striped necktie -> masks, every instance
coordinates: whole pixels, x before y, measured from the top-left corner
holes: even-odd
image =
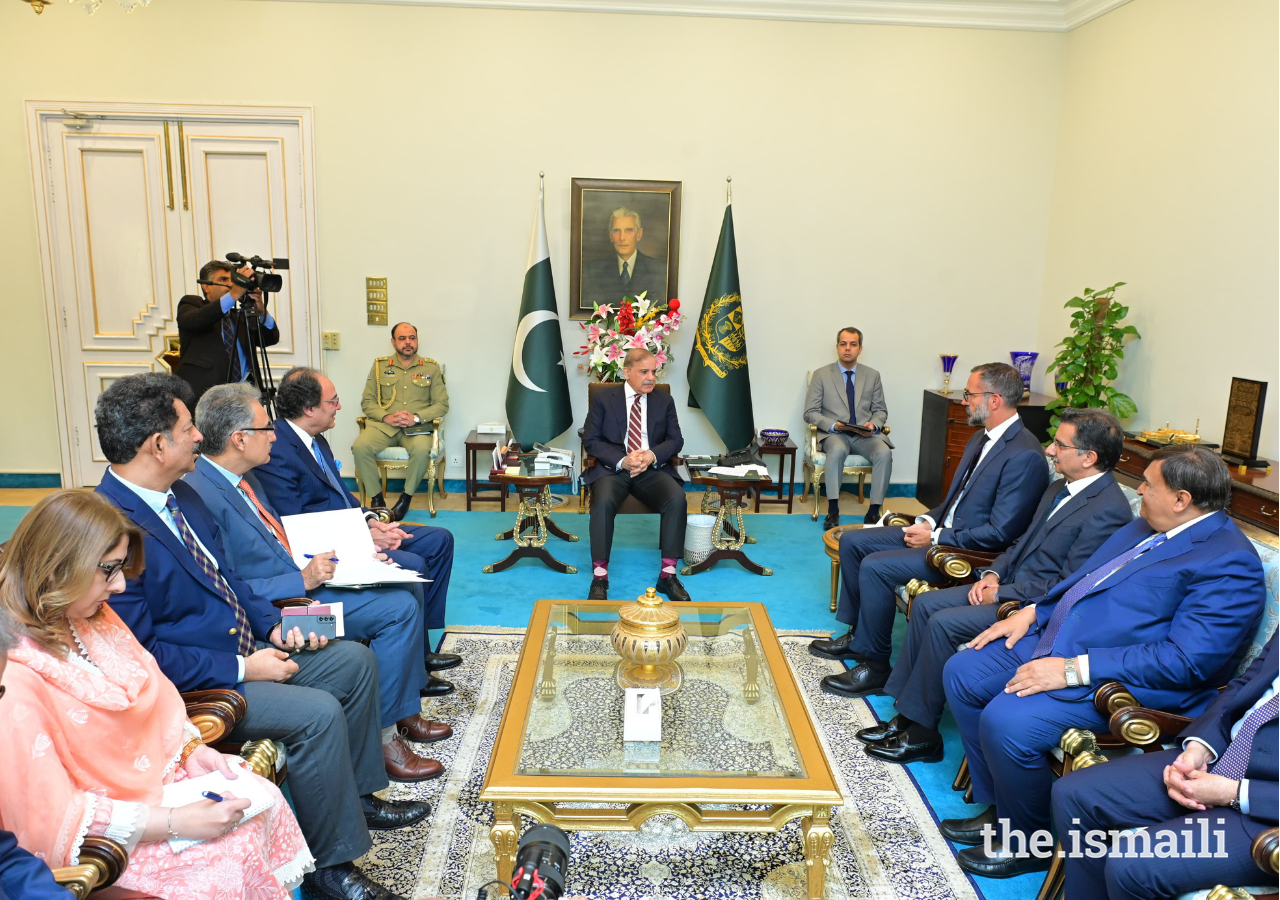
[[[629,454],[641,448],[642,425],[641,420],[641,394],[637,393],[633,396],[630,412],[626,448]]]
[[[293,555],[286,535],[280,523],[266,509],[256,496],[256,494],[246,479],[242,478],[237,486],[246,495],[264,523],[273,534],[289,555]]]
[[[1082,578],[1059,600],[1034,650],[1033,659],[1049,656],[1053,649],[1055,641],[1072,607],[1080,600],[1091,592],[1107,578],[1139,555],[1157,547],[1168,538],[1163,532],[1150,537],[1123,554],[1105,563]]]
[[[1276,719],[1280,713],[1280,698],[1274,695],[1268,701],[1248,714],[1244,719],[1239,730],[1222,755],[1210,768],[1210,772],[1235,780],[1241,780],[1247,774],[1250,756],[1257,731],[1266,723]]]
[[[243,609],[231,589],[210,558],[201,548],[178,506],[174,495],[169,495],[166,504],[182,541],[202,572],[208,579],[213,590],[233,609],[236,621],[237,653],[242,656],[250,656],[254,651],[254,642],[249,622]]]

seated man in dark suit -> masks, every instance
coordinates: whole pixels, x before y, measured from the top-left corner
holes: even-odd
[[[221,548],[232,572],[248,584],[255,594],[271,602],[305,596],[317,602],[342,602],[346,638],[368,641],[378,661],[383,752],[389,775],[400,781],[419,781],[438,776],[444,770],[438,762],[420,758],[401,742],[401,736],[427,744],[452,736],[449,725],[422,719],[419,691],[425,685],[423,620],[420,602],[405,586],[390,585],[356,590],[324,587],[337,566],[331,554],[317,553],[302,570],[294,560],[284,529],[251,470],[269,459],[275,433],[255,387],[243,383],[211,387],[196,407],[196,425],[202,436],[200,458],[183,480],[198,493],[221,533]]]
[[[643,293],[650,303],[663,305],[666,301],[666,266],[664,261],[641,253],[639,247],[643,234],[642,220],[637,210],[621,207],[611,211],[608,236],[615,252],[606,258],[589,261],[584,268],[582,287],[582,303],[618,306],[625,296],[636,297]]]
[[[175,315],[179,331],[180,361],[174,373],[190,384],[194,393],[193,404],[209,388],[217,384],[251,380],[250,359],[258,344],[257,329],[235,329],[234,310],[246,293],[246,288],[233,283],[232,274],[237,271],[231,263],[215,260],[204,265],[199,272],[200,295],[186,295],[180,301]],[[261,317],[262,344],[269,347],[279,342],[280,332],[273,317],[266,312],[264,294],[256,290],[251,297],[255,314]],[[252,275],[253,268],[246,265],[239,270],[240,275]]]
[[[997,622],[997,609],[1006,602],[1034,602],[1082,565],[1114,531],[1132,520],[1132,508],[1112,473],[1124,445],[1121,424],[1106,411],[1094,409],[1065,409],[1060,412],[1061,423],[1047,451],[1062,476],[1047,488],[1030,526],[1010,549],[995,559],[977,582],[919,594],[913,603],[908,635],[884,692],[896,698],[898,714],[891,722],[864,729],[857,734],[869,755],[889,762],[941,761],[943,753],[942,737],[936,730],[946,701],[942,683],[942,668],[958,646]]]
[[[688,601],[690,597],[676,575],[676,562],[683,554],[687,512],[682,480],[670,461],[684,444],[671,395],[655,390],[657,361],[650,351],[633,348],[624,357],[625,383],[596,390],[587,413],[583,435],[584,450],[596,459],[596,465],[587,470],[584,480],[591,488],[590,533],[593,576],[588,599],[607,599],[609,561],[616,510],[629,493],[660,514],[660,541],[661,563],[655,587],[673,600]]]
[[[254,469],[272,507],[282,516],[347,508],[361,508],[358,499],[347,490],[339,474],[339,467],[323,433],[333,428],[341,406],[333,382],[319,371],[306,367],[294,367],[281,379],[275,403],[277,416],[274,427],[277,439],[268,462]],[[372,512],[364,511],[376,546],[404,568],[416,571],[431,582],[411,586],[424,603],[425,630],[444,628],[446,601],[453,560],[453,535],[446,529],[422,525],[382,524]],[[431,672],[452,668],[462,662],[458,655],[432,653],[428,637],[424,637],[426,668]],[[432,676],[421,690],[422,696],[441,696],[453,690],[451,683]]]
[[[1223,511],[1230,498],[1231,478],[1223,461],[1206,447],[1191,446],[1159,451],[1144,473],[1142,517],[1116,531],[1075,573],[1055,586],[1042,600],[988,629],[948,661],[944,669],[945,692],[963,739],[976,802],[993,804],[985,813],[971,819],[942,821],[940,829],[953,843],[980,844],[982,826],[1007,818],[1010,830],[1027,835],[1049,826],[1052,777],[1048,754],[1068,728],[1106,730],[1109,721],[1096,710],[1091,696],[1097,685],[1110,680],[1122,682],[1143,706],[1185,715],[1199,715],[1233,674],[1266,601],[1262,564],[1248,539]],[[1048,867],[1049,859],[1009,855],[998,842],[989,847],[973,846],[959,852],[960,866],[973,874],[1003,878]]]
[[[972,369],[964,395],[970,424],[984,427],[969,440],[944,501],[907,527],[876,527],[846,532],[840,539],[841,587],[836,619],[851,626],[847,635],[831,640],[816,640],[809,645],[812,654],[832,659],[855,659],[859,666],[823,681],[823,691],[856,698],[880,692],[889,680],[892,630],[896,611],[895,588],[915,578],[928,580],[934,573],[924,560],[929,546],[940,544],[987,551],[1003,551],[1026,530],[1050,478],[1040,443],[1022,423],[1015,409],[1024,392],[1021,377],[1010,365],[992,362]]]
[[[0,829],[0,900],[74,900],[74,895],[68,890],[58,885],[46,863],[18,845],[16,838],[10,831]],[[14,643],[12,624],[7,614],[0,613],[0,682],[7,664],[7,655]]]
[[[179,690],[234,689],[245,695],[248,711],[229,736],[230,741],[277,739],[288,747],[288,777],[299,826],[316,860],[316,871],[305,876],[305,884],[321,897],[349,900],[392,897],[351,864],[371,848],[368,828],[401,828],[422,819],[431,811],[427,802],[382,800],[373,793],[388,786],[379,737],[379,700],[376,661],[371,650],[354,641],[308,641],[295,629],[282,635],[280,612],[230,572],[220,550],[219,533],[196,493],[180,477],[193,469],[200,436],[187,409],[190,386],[174,376],[150,373],[119,378],[99,396],[95,413],[100,444],[111,465],[96,490],[123,511],[144,533],[145,571],[111,601],[116,612]]]
[[[1069,774],[1052,787],[1053,819],[1065,851],[1066,897],[1118,900],[1176,896],[1221,884],[1229,886],[1264,884],[1268,881],[1251,857],[1252,840],[1263,830],[1278,825],[1277,693],[1280,689],[1280,661],[1274,634],[1259,657],[1210,704],[1203,714],[1180,734],[1181,749],[1123,757]],[[1118,854],[1092,858],[1084,852],[1071,855],[1073,849],[1082,847],[1082,835],[1090,831],[1111,832],[1145,826],[1151,847],[1170,842],[1181,853],[1163,858],[1151,856],[1127,855],[1124,841]]]

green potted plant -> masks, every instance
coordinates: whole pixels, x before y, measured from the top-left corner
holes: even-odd
[[[1074,309],[1071,322],[1072,330],[1057,346],[1062,348],[1048,367],[1054,373],[1059,396],[1045,406],[1051,413],[1051,430],[1056,431],[1060,421],[1055,409],[1080,408],[1090,407],[1106,409],[1119,419],[1131,418],[1139,410],[1129,396],[1113,388],[1110,383],[1118,376],[1118,361],[1124,357],[1123,346],[1126,336],[1141,337],[1134,326],[1120,324],[1129,311],[1128,307],[1115,302],[1115,292],[1126,283],[1119,282],[1098,291],[1086,288],[1081,296],[1073,297],[1063,308]]]

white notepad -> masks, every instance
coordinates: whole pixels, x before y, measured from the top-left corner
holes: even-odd
[[[417,573],[375,558],[376,551],[370,531],[360,508],[345,509],[286,516],[281,518],[296,564],[303,569],[311,560],[306,556],[332,551],[338,560],[333,577],[325,584],[338,587],[385,583],[428,582]]]
[[[232,762],[239,770],[239,779],[228,779],[219,771],[165,785],[163,789],[161,805],[167,807],[180,807],[203,800],[202,793],[206,791],[224,796],[228,793],[234,794],[237,798],[249,800],[251,805],[243,812],[243,821],[253,817],[274,805],[274,799],[263,781],[251,777],[248,770]],[[179,839],[168,840],[171,850],[176,854],[203,841],[201,839]]]

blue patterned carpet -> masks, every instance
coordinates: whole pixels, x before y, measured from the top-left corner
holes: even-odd
[[[567,510],[554,512],[553,517],[564,529],[581,537],[575,544],[552,538],[547,546],[556,557],[579,568],[577,575],[560,575],[529,559],[500,574],[485,575],[481,568],[504,557],[512,545],[496,542],[493,535],[511,527],[515,513],[441,511],[433,522],[415,510],[415,518],[450,529],[456,538],[455,563],[450,589],[448,619],[450,625],[523,627],[527,623],[534,599],[543,598],[585,598],[591,580],[586,516],[577,514],[575,501]],[[747,548],[749,557],[775,571],[772,577],[753,576],[734,563],[723,563],[708,573],[683,579],[694,600],[755,600],[766,604],[776,629],[844,630],[829,611],[830,564],[820,545],[821,526],[803,515],[749,515],[746,528],[759,542]],[[619,516],[610,571],[612,599],[630,599],[655,582],[658,566],[658,520],[651,516]],[[917,763],[907,767],[936,819],[974,815],[980,808],[965,805],[950,787],[961,756],[955,724],[948,713],[940,726],[947,741],[947,758],[940,764]],[[975,879],[974,886],[986,900],[1032,900],[1043,876],[1030,875],[1006,881]],[[0,540],[7,540],[27,508],[0,506]],[[883,719],[894,715],[890,698],[873,698],[869,706]],[[899,616],[894,644],[900,646],[906,622]]]

